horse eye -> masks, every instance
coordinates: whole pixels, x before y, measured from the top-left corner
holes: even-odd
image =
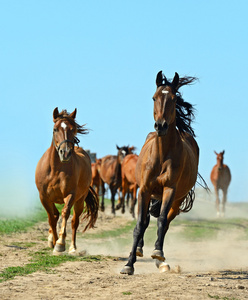
[[[57,132],[59,130],[56,128],[54,128],[54,132]]]
[[[153,101],[157,101],[156,100],[153,96],[152,100],[153,98]]]

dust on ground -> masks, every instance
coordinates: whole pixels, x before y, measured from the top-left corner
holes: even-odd
[[[85,250],[90,254],[97,254],[110,255],[113,257],[102,261],[94,262],[68,262],[53,269],[52,273],[37,272],[26,276],[18,276],[11,280],[0,283],[1,293],[0,299],[111,299],[234,299],[248,299],[248,261],[247,257],[248,241],[241,238],[242,231],[235,225],[230,231],[220,232],[214,241],[209,240],[196,242],[175,239],[173,233],[181,229],[179,225],[174,228],[172,224],[166,237],[164,251],[172,271],[168,273],[159,273],[150,255],[153,249],[152,244],[155,240],[144,246],[144,258],[138,258],[135,267],[135,272],[134,276],[122,275],[118,273],[125,264],[132,245],[132,232],[123,237],[124,242],[120,245],[120,238],[104,239],[84,239],[77,236],[78,252]],[[47,243],[41,239],[47,237],[48,223],[40,223],[27,233],[2,236],[0,240],[0,270],[12,266],[22,266],[30,261],[29,251],[37,251],[46,247]],[[124,216],[118,211],[116,217],[112,217],[108,211],[99,214],[96,229],[89,231],[93,234],[122,227],[132,219],[127,212]],[[196,201],[194,208],[191,212],[179,217],[186,218],[194,218],[196,216],[215,220],[214,204],[210,201]],[[227,212],[234,217],[240,217],[244,210],[240,210],[236,207]],[[19,242],[35,242],[34,246],[27,248],[20,246]],[[68,230],[68,243],[71,234]],[[153,219],[151,226],[156,226]]]

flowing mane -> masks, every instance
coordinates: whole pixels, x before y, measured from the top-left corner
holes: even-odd
[[[177,87],[176,93],[177,97],[176,110],[176,125],[180,133],[183,134],[186,132],[195,137],[194,129],[193,129],[191,124],[194,119],[195,115],[194,114],[195,110],[193,106],[193,105],[188,102],[184,101],[180,92],[178,91],[181,86],[193,84],[197,79],[198,78],[194,77],[187,76],[179,79],[179,83]]]

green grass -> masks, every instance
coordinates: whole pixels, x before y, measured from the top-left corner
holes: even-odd
[[[39,222],[46,221],[47,219],[47,214],[44,208],[40,206],[35,209],[33,213],[25,217],[21,218],[22,217],[6,219],[1,218],[0,221],[0,234],[9,234],[13,233],[26,231],[29,228],[33,226]]]
[[[134,221],[129,221],[125,226],[119,227],[115,229],[101,232],[96,234],[86,233],[84,234],[83,238],[88,239],[97,239],[99,238],[104,239],[116,237],[120,237],[120,236],[128,233],[133,230],[136,224],[136,220],[132,220]]]
[[[171,227],[183,226],[183,230],[180,232],[174,234],[184,239],[191,241],[199,241],[203,239],[209,239],[216,238],[219,232],[227,232],[234,229],[240,229],[243,233],[243,238],[248,239],[248,221],[244,219],[230,219],[210,220],[212,221],[206,220],[188,220],[176,219],[171,223]]]
[[[37,271],[52,272],[52,268],[53,268],[65,262],[70,261],[85,261],[90,262],[99,261],[104,259],[101,255],[93,256],[87,256],[83,257],[66,255],[54,256],[49,254],[50,248],[48,248],[31,254],[32,258],[29,264],[23,266],[11,267],[5,268],[0,274],[0,283],[7,280],[12,279],[16,276],[22,276],[27,275],[33,273]]]
[[[212,299],[228,300],[238,300],[238,298],[237,298],[231,297],[233,298],[225,297],[221,297],[217,295],[213,296],[209,294],[208,293],[208,297]]]

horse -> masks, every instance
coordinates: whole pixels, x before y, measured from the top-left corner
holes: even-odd
[[[104,196],[105,190],[104,183],[101,178],[100,175],[100,171],[102,160],[103,159],[96,159],[95,163],[91,163],[92,177],[91,186],[94,187],[95,187],[95,191],[99,198],[100,196],[100,188],[101,190],[102,196],[103,194]],[[104,203],[103,196],[102,197],[101,205],[100,207],[101,211],[104,211]]]
[[[116,145],[117,151],[118,149],[117,156],[113,155],[108,155],[102,158],[102,161],[100,171],[100,176],[103,181],[103,182],[108,184],[111,192],[111,210],[113,215],[115,215],[115,195],[117,191],[121,186],[121,165],[124,158],[127,154],[129,154],[132,148],[131,148],[127,146],[120,147]],[[104,192],[102,195],[102,207],[104,210]]]
[[[212,183],[214,187],[216,198],[216,202],[217,216],[224,216],[225,212],[225,206],[227,198],[227,193],[229,185],[231,181],[231,173],[229,168],[227,165],[223,164],[224,155],[225,151],[218,153],[214,151],[217,157],[217,163],[213,168],[211,172],[210,177]],[[222,190],[223,194],[222,206],[222,210],[220,214],[220,205],[219,190]]]
[[[194,107],[189,103],[184,101],[179,92],[179,88],[185,85],[192,84],[198,78],[192,77],[184,77],[180,78],[177,72],[172,81],[168,81],[161,71],[157,74],[156,81],[156,91],[153,97],[154,105],[153,114],[155,122],[155,132],[149,133],[145,142],[142,148],[137,162],[135,174],[137,182],[139,186],[138,199],[138,214],[137,223],[133,232],[133,245],[127,263],[121,271],[120,274],[134,274],[134,264],[136,261],[136,256],[143,256],[143,237],[150,220],[150,214],[157,217],[157,238],[154,249],[151,256],[155,261],[160,272],[168,271],[170,267],[165,261],[163,246],[165,235],[168,230],[170,222],[181,212],[188,212],[192,207],[194,199],[194,187],[197,179],[199,156],[199,148],[194,138],[195,136],[191,123],[194,117]]]
[[[79,146],[75,147],[79,140],[76,135],[89,133],[86,128],[76,123],[75,119],[77,110],[75,109],[70,115],[66,110],[62,110],[59,114],[58,107],[53,110],[53,120],[54,124],[52,141],[51,145],[43,155],[37,165],[35,175],[35,180],[37,188],[39,192],[40,200],[48,215],[49,225],[48,246],[54,249],[53,253],[58,254],[65,251],[66,228],[71,209],[73,206],[73,216],[71,221],[72,235],[71,244],[69,248],[69,253],[72,254],[76,252],[76,232],[79,225],[79,217],[83,214],[82,220],[87,222],[83,231],[93,227],[97,219],[99,202],[97,195],[90,185],[92,177],[91,170],[91,160],[87,153]],[[62,219],[61,227],[58,237],[56,229],[57,223],[59,217],[59,212],[54,203],[60,204],[64,204],[61,215]]]
[[[135,205],[137,201],[137,198],[136,198],[138,186],[135,176],[135,170],[138,158],[138,155],[134,154],[129,154],[123,159],[121,171],[122,181],[122,189],[121,206],[123,211],[125,211],[125,197],[127,193],[129,199],[129,192],[131,192],[131,201],[130,212],[132,215],[134,219],[135,217],[135,210],[134,212]]]

